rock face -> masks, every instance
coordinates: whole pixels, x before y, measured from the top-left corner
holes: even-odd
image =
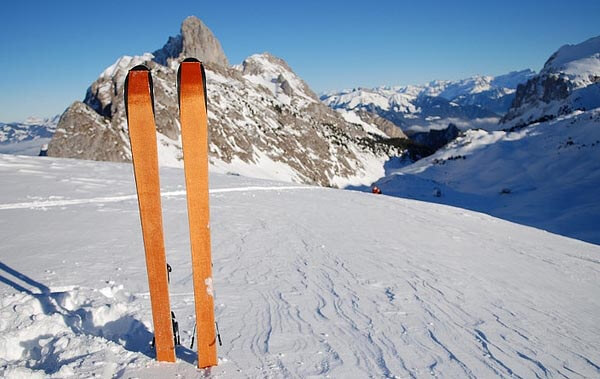
[[[385,162],[392,157],[403,154],[400,148],[385,143],[386,134],[377,129],[378,122],[351,123],[346,121],[339,113],[325,106],[303,80],[299,78],[283,60],[268,53],[253,55],[237,66],[229,67],[218,43],[210,31],[197,18],[187,18],[183,23],[181,36],[171,37],[163,48],[152,54],[135,57],[123,57],[106,69],[88,89],[84,102],[75,102],[62,116],[49,149],[49,155],[98,160],[129,161],[131,157],[123,99],[124,81],[129,69],[138,64],[146,64],[153,75],[159,157],[161,165],[182,166],[182,155],[178,117],[176,74],[178,64],[189,52],[196,52],[205,60],[208,100],[209,136],[209,158],[213,171],[338,187],[350,184],[369,184],[383,175]],[[213,47],[201,46],[205,41]]]
[[[365,122],[376,126],[380,130],[384,133],[391,138],[395,138],[406,139],[408,138],[404,132],[392,122],[374,113],[363,111],[358,111],[357,113],[361,119]]]
[[[181,27],[181,34],[175,37],[170,37],[163,48],[154,52],[154,60],[161,65],[168,65],[169,59],[173,59],[180,60],[186,57],[194,57],[204,62],[208,62],[224,66],[229,66],[226,56],[218,40],[211,31],[201,20],[194,16],[190,16],[185,19]]]
[[[120,145],[121,137],[119,131],[111,128],[108,120],[92,110],[89,106],[81,102],[77,101],[70,106],[61,117],[55,134],[48,147],[48,155],[53,156],[59,156],[83,159],[88,159],[112,161],[119,161],[123,159],[124,155]]]
[[[523,84],[518,86],[515,98],[508,113],[502,118],[501,122],[506,128],[515,127],[521,127],[535,122],[544,121],[579,110],[588,110],[600,106],[600,35],[576,45],[564,45],[548,59],[540,73]]]
[[[450,123],[447,128],[439,130],[431,130],[427,132],[416,133],[411,135],[410,139],[416,143],[427,147],[435,151],[439,149],[455,139],[459,136],[460,132],[456,125]]]

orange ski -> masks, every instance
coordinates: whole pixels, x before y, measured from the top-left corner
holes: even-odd
[[[147,269],[155,337],[154,345],[158,361],[175,362],[175,355],[173,331],[168,288],[168,277],[163,235],[156,133],[152,87],[152,80],[149,68],[140,64],[129,71],[125,84],[125,96],[126,110],[141,222]]]
[[[197,329],[198,353],[198,368],[204,368],[217,365],[217,358],[214,310],[214,299],[212,279],[211,247],[209,217],[208,154],[208,139],[205,76],[202,63],[195,59],[189,58],[181,63],[178,73],[178,85],[181,129],[190,234]]]

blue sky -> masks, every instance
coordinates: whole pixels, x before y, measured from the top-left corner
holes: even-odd
[[[283,58],[316,92],[362,86],[420,84],[436,79],[458,79],[477,74],[495,75],[526,68],[539,70],[550,54],[563,44],[576,43],[600,34],[600,1],[458,1],[324,1],[189,1],[172,2],[148,0],[132,2],[120,1],[6,1],[1,2],[2,28],[0,37],[0,121],[17,121],[31,115],[44,117],[61,113],[72,101],[83,99],[87,88],[107,66],[123,55],[137,55],[159,49],[170,35],[177,35],[182,20],[189,15],[199,16],[212,30],[220,41],[231,63],[239,63],[250,54],[266,51]]]

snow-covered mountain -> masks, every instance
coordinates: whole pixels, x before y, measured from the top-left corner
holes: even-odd
[[[600,186],[600,108],[588,111],[578,111],[513,131],[498,131],[470,130],[433,155],[401,168],[376,182],[385,194],[446,204],[479,211],[509,220],[595,243],[600,245],[600,202],[597,197]]]
[[[43,145],[48,144],[53,136],[59,121],[60,115],[49,118],[28,117],[24,122],[14,122],[6,123],[0,122],[0,153],[7,154],[32,155],[38,155]]]
[[[384,174],[384,164],[391,157],[402,155],[402,150],[381,142],[388,138],[381,119],[370,116],[364,120],[355,114],[345,116],[326,107],[283,60],[267,53],[250,56],[242,64],[230,67],[221,46],[210,30],[198,18],[190,17],[183,22],[180,36],[170,38],[162,49],[136,57],[124,56],[104,71],[90,87],[83,102],[76,102],[63,114],[48,153],[53,156],[115,161],[127,161],[131,158],[123,98],[123,83],[128,70],[138,64],[145,64],[151,69],[153,77],[159,147],[159,160],[162,165],[182,166],[182,157],[177,103],[176,72],[179,62],[189,54],[206,61],[210,150],[210,163],[216,172],[230,172],[250,176],[332,186],[371,182]]]
[[[195,320],[183,170],[163,167],[161,177],[167,257],[172,268],[170,288],[172,306],[180,325],[182,341],[175,364],[158,364],[149,346],[153,331],[144,256],[132,168],[130,164],[0,155],[0,376],[6,378],[134,377],[138,378],[209,377],[237,378],[380,377],[515,378],[595,377],[599,375],[600,328],[597,321],[600,310],[600,247],[462,209],[406,199],[215,174],[211,176],[211,220],[215,311],[223,344],[218,347],[219,365],[203,372],[195,369],[196,349],[188,349]]]
[[[504,128],[518,127],[568,114],[576,110],[587,110],[600,107],[600,35],[575,45],[564,45],[548,59],[540,73],[523,84],[518,86],[513,106],[501,121]]]
[[[525,82],[536,74],[529,69],[495,77],[489,76],[477,76],[458,81],[433,81],[425,85],[417,86],[412,85],[399,87],[360,88],[323,94],[320,99],[333,109],[360,110],[369,111],[387,119],[404,129],[425,129],[446,127],[450,121],[460,126],[467,123],[483,126],[496,123],[501,115],[507,112],[514,98],[517,85]]]

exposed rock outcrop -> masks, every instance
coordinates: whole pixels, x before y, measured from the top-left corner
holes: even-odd
[[[221,46],[219,41],[212,32],[201,20],[194,16],[191,16],[186,18],[182,24],[180,34],[174,37],[170,37],[165,45],[160,49],[153,53],[155,61],[162,65],[168,65],[170,59],[180,60],[186,57],[194,57],[204,62],[208,62],[224,66],[229,66],[228,60]]]

